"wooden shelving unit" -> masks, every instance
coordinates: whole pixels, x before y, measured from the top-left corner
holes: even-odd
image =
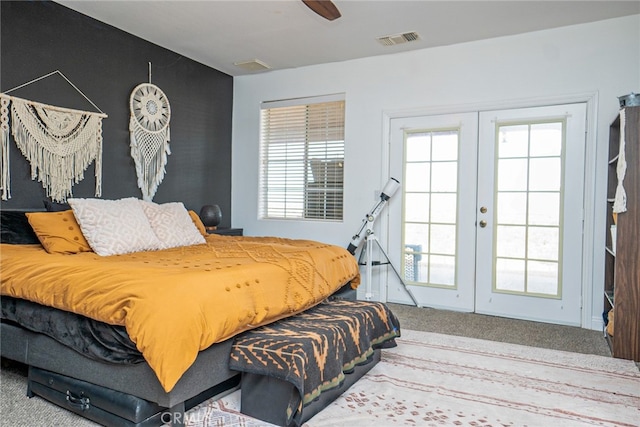
[[[605,314],[613,309],[614,336],[607,335],[614,357],[628,359],[640,362],[640,106],[625,107],[625,154],[627,166],[623,184],[627,197],[627,212],[617,214],[616,235],[616,243],[614,247],[610,230],[613,223],[612,207],[618,181],[616,170],[619,160],[621,124],[620,116],[610,125],[609,148],[609,167],[607,203],[607,223],[605,257],[605,285],[604,306]]]

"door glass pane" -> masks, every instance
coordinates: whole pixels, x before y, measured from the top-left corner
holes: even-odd
[[[531,159],[529,163],[529,189],[533,191],[559,191],[561,184],[561,166],[560,157],[554,158],[543,158]]]
[[[422,162],[430,160],[431,152],[431,141],[429,135],[416,134],[409,138],[406,139],[406,157],[411,160],[415,162]]]
[[[429,258],[429,269],[430,273],[429,278],[429,283],[434,285],[455,286],[455,256],[441,256],[431,255]]]
[[[503,224],[525,224],[527,217],[527,193],[523,192],[501,192],[496,196],[498,197],[497,206],[497,215],[498,223]]]
[[[496,253],[498,257],[517,257],[522,258],[525,256],[526,240],[526,227],[514,226],[497,226]]]
[[[556,122],[552,123],[544,123],[531,125],[531,139],[530,156],[534,157],[547,156],[560,156],[562,149],[562,139],[563,123],[561,122]]]
[[[437,161],[445,161],[447,160],[456,161],[458,157],[458,151],[457,140],[458,136],[457,133],[444,132],[433,133],[432,160]]]
[[[431,195],[431,221],[438,223],[456,224],[456,211],[457,199],[456,194],[446,193],[435,193]]]
[[[405,213],[406,211],[405,220],[411,222],[418,222],[422,220],[428,219],[428,215],[430,207],[429,193],[407,193],[405,196]]]
[[[423,162],[415,162],[406,165],[404,186],[407,192],[428,192],[430,187],[430,164]]]
[[[457,162],[432,162],[432,177],[431,192],[456,192],[457,188]]]
[[[559,192],[529,193],[528,216],[528,223],[532,225],[553,225],[558,226],[560,222],[560,205]]]
[[[500,126],[499,131],[498,154],[500,158],[509,158],[513,157],[518,158],[526,157],[528,153],[528,129],[526,125],[516,125],[512,126]]]
[[[527,191],[527,175],[528,163],[527,159],[498,159],[498,177],[497,182],[499,191]]]
[[[558,278],[558,263],[552,262],[545,262],[531,261],[528,263],[527,278],[527,291],[531,293],[544,294],[554,296],[556,293]]]
[[[527,248],[528,246],[528,257],[531,258],[543,260],[558,260],[559,242],[558,227],[529,227]]]
[[[430,252],[440,254],[455,255],[455,241],[450,237],[455,237],[455,225],[441,225],[431,224],[430,243]]]
[[[495,272],[495,287],[497,291],[520,292],[525,292],[525,264],[524,260],[505,259],[497,258]]]
[[[427,224],[405,223],[405,234],[407,237],[405,240],[405,246],[410,245],[412,246],[411,252],[428,252],[429,238],[429,225]]]
[[[404,190],[404,207],[403,266],[404,280],[416,284],[442,286],[455,286],[457,226],[458,145],[459,135],[458,130],[417,131],[405,134]]]
[[[419,282],[427,279],[423,278],[428,274],[428,258],[421,253],[421,245],[412,245],[408,244],[404,247],[406,248],[403,261],[404,265],[404,275],[405,281]]]
[[[559,120],[545,123],[530,123],[498,125],[496,182],[495,187],[494,267],[495,275],[494,290],[499,292],[520,293],[541,296],[559,297],[561,293],[560,237],[562,228],[560,199],[562,201],[562,158],[564,139],[564,121]]]

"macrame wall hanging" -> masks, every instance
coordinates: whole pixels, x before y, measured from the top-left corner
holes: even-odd
[[[0,94],[0,168],[0,195],[3,201],[11,198],[10,183],[9,136],[11,132],[17,146],[31,165],[31,179],[40,181],[46,191],[46,195],[54,201],[63,202],[72,195],[72,186],[84,179],[84,171],[95,160],[96,196],[101,196],[102,144],[102,120],[106,115],[58,70],[54,71]],[[44,104],[7,95],[8,93],[55,74],[60,75],[101,113],[77,110]]]
[[[168,99],[162,90],[149,82],[138,85],[130,95],[130,141],[131,155],[135,161],[138,184],[144,200],[151,201],[164,177],[166,170],[167,156],[171,154],[169,145],[170,135],[169,125],[171,112]],[[149,64],[149,81],[151,81],[151,64]]]
[[[619,114],[620,118],[619,150],[616,168],[616,175],[618,180],[612,209],[612,213],[621,213],[626,212],[627,208],[626,206],[627,196],[623,183],[626,173],[627,166],[625,150],[626,150],[626,138],[625,134],[626,118],[625,110],[621,109]]]

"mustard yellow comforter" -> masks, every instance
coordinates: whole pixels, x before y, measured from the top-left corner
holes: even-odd
[[[313,241],[276,238],[238,237],[210,235],[205,244],[159,251],[104,257],[88,252],[71,255],[49,254],[39,245],[0,245],[1,271],[1,294],[21,298],[83,315],[106,323],[125,326],[129,335],[156,374],[164,389],[169,392],[195,359],[199,351],[244,331],[297,313],[316,305],[348,281],[355,287],[360,280],[357,262],[345,249]]]

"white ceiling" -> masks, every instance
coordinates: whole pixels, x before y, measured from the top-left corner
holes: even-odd
[[[328,21],[315,14],[299,0],[203,0],[139,1],[57,0],[58,3],[233,76],[269,71],[246,71],[233,63],[257,59],[277,70],[453,44],[595,21],[640,13],[640,1],[578,1],[522,0],[500,1],[450,1],[333,0],[343,16],[334,21]],[[421,38],[417,41],[385,47],[377,41],[378,37],[416,31]]]

